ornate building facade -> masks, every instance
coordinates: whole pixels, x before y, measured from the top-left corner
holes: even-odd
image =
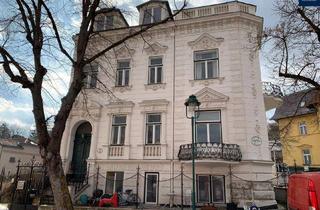
[[[95,173],[95,169],[99,166],[99,172],[106,180],[98,182],[97,187],[108,193],[133,189],[144,204],[181,204],[182,200],[185,205],[189,205],[192,182],[190,178],[192,173],[191,160],[191,122],[186,117],[184,102],[193,93],[201,103],[195,125],[196,135],[196,200],[198,205],[212,203],[222,206],[232,202],[242,206],[249,202],[253,202],[259,206],[271,206],[275,204],[271,170],[272,164],[269,150],[265,112],[260,73],[259,52],[254,49],[263,27],[263,19],[255,15],[256,9],[255,5],[235,1],[202,7],[185,9],[172,19],[149,30],[141,36],[133,38],[107,54],[108,61],[102,59],[88,68],[86,82],[86,97],[79,97],[68,120],[62,143],[61,154],[64,161],[66,173],[71,177],[86,173],[90,164],[89,176]],[[98,14],[96,29],[99,35],[91,45],[92,52],[119,39],[129,33],[148,24],[160,21],[173,15],[167,1],[149,1],[138,6],[140,17],[139,26],[128,26],[120,11],[116,9]],[[93,180],[84,190],[90,194],[94,188]],[[107,94],[102,91],[104,86],[113,94]],[[136,176],[141,178],[134,182],[130,178]],[[82,181],[82,175],[78,180]]]

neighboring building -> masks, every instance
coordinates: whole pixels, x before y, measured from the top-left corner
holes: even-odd
[[[192,94],[196,95],[201,103],[199,115],[196,124],[196,149],[197,201],[198,205],[212,203],[224,205],[233,201],[241,206],[253,201],[259,206],[270,206],[276,204],[271,181],[273,163],[270,156],[259,60],[259,53],[252,48],[256,42],[255,37],[260,37],[263,26],[263,19],[255,15],[256,6],[236,1],[195,8],[186,9],[171,21],[153,28],[144,37],[147,43],[139,36],[108,53],[109,62],[99,60],[86,68],[86,106],[83,102],[83,97],[79,96],[67,122],[61,147],[61,153],[68,179],[73,181],[72,192],[79,188],[78,182],[83,182],[88,168],[86,163],[90,164],[89,177],[94,177],[95,170],[99,165],[100,173],[106,180],[98,182],[98,187],[109,193],[135,188],[136,182],[130,178],[136,175],[138,166],[140,175],[138,195],[143,203],[150,204],[167,204],[173,195],[174,203],[181,204],[181,179],[176,177],[180,175],[182,165],[185,176],[183,183],[183,195],[190,197],[192,181],[187,177],[191,177],[191,121],[186,118],[184,102]],[[99,22],[96,27],[100,34],[90,46],[89,53],[109,44],[107,40],[116,41],[125,34],[142,26],[129,27],[119,10],[114,10],[103,18],[104,12],[99,13]],[[140,13],[140,25],[158,22],[172,14],[167,1],[149,1],[137,7]],[[98,81],[103,82],[113,94],[108,95],[99,90],[102,86]],[[91,195],[96,183],[91,180],[86,192]],[[186,198],[184,204],[190,204]]]
[[[285,96],[283,99],[283,104],[277,108],[275,113],[272,119],[277,121],[279,125],[281,142],[282,144],[283,162],[288,165],[291,172],[296,170],[301,171],[309,171],[320,170],[320,135],[319,122],[320,118],[319,111],[319,91],[313,90],[305,90]]]
[[[5,175],[15,175],[17,170],[18,161],[21,161],[21,163],[24,163],[32,160],[34,156],[36,162],[37,161],[41,162],[41,158],[39,154],[39,149],[37,145],[26,140],[26,138],[23,142],[21,139],[0,139],[0,170],[5,169]]]

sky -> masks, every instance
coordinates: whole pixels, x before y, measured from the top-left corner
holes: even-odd
[[[4,82],[7,78],[2,77],[0,68],[0,122],[5,122],[14,127],[21,127],[24,131],[24,135],[28,135],[29,130],[34,128],[34,122],[33,118],[31,97],[28,91],[26,91]],[[70,72],[71,68],[67,67],[68,69],[55,74],[51,74],[50,77],[52,78],[50,83],[46,83],[46,87],[47,93],[44,94],[46,98],[45,105],[47,116],[54,115],[59,107],[60,99],[67,90],[68,83],[70,79]],[[257,15],[264,18],[264,27],[271,27],[277,25],[278,18],[273,9],[274,0],[241,0],[244,2],[257,5]],[[135,6],[147,1],[145,0],[113,0],[116,6],[127,11],[132,11],[132,15],[126,17],[130,25],[137,23],[138,17],[138,13]],[[188,7],[192,7],[209,5],[217,3],[227,2],[229,0],[188,0],[189,4]],[[268,71],[265,66],[265,59],[260,55],[261,70],[262,72],[262,80],[266,81],[270,79],[268,75]],[[79,25],[79,18],[73,17],[70,19],[62,19],[65,24],[69,24],[73,26]],[[0,13],[4,11],[3,0],[0,0]],[[170,0],[171,8],[174,9],[174,5],[172,0]],[[273,112],[268,112],[267,116],[270,117]]]

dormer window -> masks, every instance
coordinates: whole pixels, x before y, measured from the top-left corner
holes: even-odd
[[[144,15],[143,24],[150,24],[158,22],[162,21],[161,20],[161,7],[156,7],[152,8],[148,8],[144,10]]]
[[[114,19],[113,21],[114,17],[112,16],[103,16],[105,15],[97,17],[96,24],[96,30],[99,31],[113,29],[114,27]]]
[[[137,8],[139,11],[140,16],[139,17],[139,23],[140,25],[144,25],[161,22],[163,20],[167,18],[173,20],[173,18],[170,6],[169,7],[169,2],[165,0],[149,0],[137,6]]]

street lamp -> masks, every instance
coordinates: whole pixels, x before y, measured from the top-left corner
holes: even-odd
[[[194,210],[196,209],[195,202],[195,130],[195,120],[198,116],[195,111],[199,111],[199,107],[201,103],[198,101],[195,95],[190,95],[189,97],[184,104],[186,108],[186,117],[189,119],[191,119],[192,131],[192,210]],[[188,109],[191,114],[191,116],[188,116]]]

